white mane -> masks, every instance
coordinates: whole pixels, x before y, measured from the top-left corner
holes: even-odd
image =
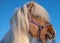
[[[7,41],[8,42],[4,41],[4,40],[8,40],[8,38],[6,38],[3,40],[4,42],[9,43],[30,43],[30,38],[28,34],[29,27],[28,16],[27,4],[25,5],[21,8],[18,8],[14,16],[12,17],[11,22],[11,28],[10,32],[11,30],[13,35],[10,37],[12,37],[12,41],[11,42]],[[49,16],[48,15],[47,11],[40,5],[36,3],[35,4],[34,2],[35,6],[33,6],[31,13],[35,15],[33,16],[38,16],[42,18],[43,19],[48,21]],[[32,43],[33,43],[33,42],[32,41]]]

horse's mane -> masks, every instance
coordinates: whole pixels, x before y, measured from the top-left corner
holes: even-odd
[[[11,43],[29,43],[29,37],[27,32],[29,32],[26,30],[29,30],[29,24],[28,15],[27,4],[25,4],[22,8],[18,8],[14,14],[14,15],[11,20],[11,29],[14,39],[13,37],[13,42]],[[48,17],[49,18],[47,11],[44,9],[46,8],[44,8],[40,5],[34,2],[35,6],[34,5],[31,11],[31,12],[34,16],[38,16],[42,18],[44,20],[45,20],[49,21]],[[29,3],[28,2],[28,4],[29,4]],[[36,15],[36,13],[37,13],[37,14]]]
[[[28,15],[27,4],[30,4],[28,3],[26,4],[22,7],[17,9],[14,14],[14,17],[13,15],[11,22],[12,20],[13,22],[13,18],[15,23],[15,19],[16,21],[16,25],[19,29],[18,30],[20,31],[20,28],[26,29],[26,25],[28,29],[29,27],[29,21],[28,23],[29,19],[28,21]],[[34,2],[33,2],[35,6],[34,5],[31,11],[31,15],[32,14],[35,16],[37,16],[44,20],[49,22],[49,16],[47,10],[41,6],[41,5]],[[13,24],[12,22],[10,23]],[[19,25],[19,23],[20,23],[20,24]]]

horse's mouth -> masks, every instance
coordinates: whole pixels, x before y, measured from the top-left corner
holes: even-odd
[[[45,34],[45,38],[49,40],[51,40],[55,38],[55,37],[56,36],[52,35]]]

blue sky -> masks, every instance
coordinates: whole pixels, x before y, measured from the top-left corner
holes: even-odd
[[[7,33],[10,28],[10,21],[11,17],[15,14],[13,14],[15,9],[22,6],[27,2],[30,2],[30,0],[0,0],[0,40],[2,40],[2,39],[6,33]],[[47,10],[49,13],[51,21],[51,24],[55,27],[56,33],[56,42],[59,43],[60,43],[60,0],[34,0],[35,2],[40,4],[41,5],[46,9],[47,9]]]

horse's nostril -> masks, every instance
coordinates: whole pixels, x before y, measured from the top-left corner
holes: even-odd
[[[55,38],[55,33],[53,31],[52,35],[52,38]]]
[[[52,34],[55,35],[55,33]]]

